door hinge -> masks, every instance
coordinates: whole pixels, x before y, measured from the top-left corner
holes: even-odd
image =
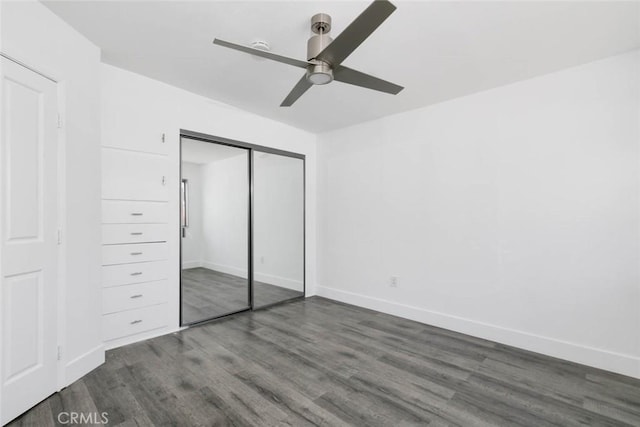
[[[58,113],[57,118],[57,126],[60,130],[63,126],[62,114]]]
[[[161,140],[162,138],[162,143],[165,143],[165,132],[164,134],[163,132],[162,136]]]
[[[57,359],[59,362],[62,358],[62,350],[61,346],[58,346],[57,349]]]
[[[60,245],[61,245],[62,241],[62,231],[63,230],[59,229],[57,231],[57,244]]]

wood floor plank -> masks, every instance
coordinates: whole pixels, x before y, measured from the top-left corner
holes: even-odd
[[[107,412],[112,426],[307,426],[511,426],[640,426],[640,380],[615,374],[321,298],[315,297],[254,312],[248,312],[107,352],[106,363],[75,383],[41,403],[14,421],[9,426],[45,426],[60,425],[55,418],[64,411]]]

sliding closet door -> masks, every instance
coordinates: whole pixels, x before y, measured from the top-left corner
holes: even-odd
[[[225,145],[191,139],[183,137],[181,141],[181,220],[182,248],[181,253],[182,273],[181,278],[182,324],[193,324],[250,308],[249,287],[249,175],[249,150]]]
[[[258,308],[299,297],[304,295],[304,159],[254,150],[253,159],[253,307]]]

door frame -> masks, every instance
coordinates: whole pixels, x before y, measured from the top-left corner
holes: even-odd
[[[58,357],[56,369],[56,391],[60,391],[66,384],[66,369],[67,358],[64,350],[66,343],[66,320],[64,314],[66,310],[66,266],[67,254],[65,221],[67,208],[66,203],[66,175],[65,171],[66,163],[66,81],[56,78],[53,74],[42,70],[3,51],[0,51],[0,75],[4,75],[3,59],[10,61],[56,84],[56,100],[58,116],[58,122],[56,142],[57,146],[56,166],[57,184],[56,193],[57,229],[59,233],[59,238],[57,248],[57,277],[55,281],[57,299],[56,328],[58,352]],[[0,84],[0,112],[4,107],[4,101],[3,84]],[[0,343],[2,339],[3,323],[2,316],[0,316]],[[0,306],[2,306],[4,292],[0,288]],[[0,370],[4,360],[0,351]],[[0,119],[0,136],[4,130]],[[0,420],[2,420],[2,405],[0,405]],[[0,387],[0,403],[2,400],[2,387]],[[0,188],[4,183],[0,174]],[[0,238],[2,238],[2,230],[0,226]],[[0,209],[2,201],[0,199]]]
[[[280,304],[304,299],[306,295],[306,188],[306,155],[274,148],[192,131],[180,129],[179,138],[179,180],[182,180],[182,138],[190,139],[248,150],[248,167],[249,189],[248,212],[248,277],[249,307],[229,313],[189,323],[182,322],[182,231],[179,227],[179,282],[179,326],[184,327],[192,326],[220,319],[242,312],[265,309]],[[299,159],[303,161],[303,255],[303,295],[255,308],[253,290],[254,275],[253,270],[253,250],[254,210],[254,152],[261,152]],[[181,200],[181,186],[179,185],[179,200]]]

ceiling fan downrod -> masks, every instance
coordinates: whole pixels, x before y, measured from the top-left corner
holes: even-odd
[[[330,64],[322,61],[315,60],[316,56],[326,48],[333,40],[329,35],[331,28],[331,16],[324,13],[317,13],[311,19],[311,31],[316,34],[310,37],[307,43],[307,60],[314,63],[308,66],[306,77],[309,82],[315,85],[322,85],[330,83],[333,79],[333,71]]]

